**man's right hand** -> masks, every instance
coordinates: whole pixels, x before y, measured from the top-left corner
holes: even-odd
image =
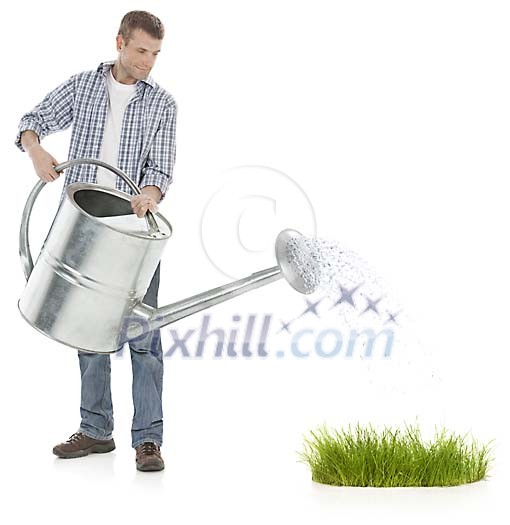
[[[25,130],[21,135],[21,141],[23,148],[29,155],[31,159],[38,177],[45,182],[51,182],[55,180],[59,177],[59,173],[54,170],[54,166],[59,164],[56,159],[40,146],[39,136],[33,130]]]
[[[54,166],[59,165],[58,161],[38,144],[33,144],[27,151],[31,159],[37,175],[43,182],[51,182],[57,179],[60,174],[54,170]]]

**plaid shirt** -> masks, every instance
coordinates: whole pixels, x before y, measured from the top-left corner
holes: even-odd
[[[171,181],[175,159],[175,139],[177,106],[174,98],[149,77],[145,80],[137,82],[136,91],[125,111],[119,148],[118,167],[140,186],[154,185],[160,187],[163,197]],[[68,159],[85,158],[99,159],[109,103],[105,78],[114,62],[103,62],[96,70],[76,74],[47,95],[34,109],[23,116],[20,122],[15,144],[24,152],[21,142],[21,133],[26,130],[33,130],[41,140],[49,134],[63,130],[73,124]],[[97,165],[76,165],[65,170],[65,187],[74,182],[96,183]],[[121,178],[117,176],[116,189],[132,194],[131,190]]]

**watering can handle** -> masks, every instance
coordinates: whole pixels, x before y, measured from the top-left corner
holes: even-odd
[[[33,269],[33,261],[30,250],[28,234],[30,217],[34,203],[43,187],[47,184],[43,180],[39,180],[32,190],[28,198],[23,211],[19,237],[19,251],[24,273],[27,281]],[[72,166],[79,164],[93,164],[102,167],[111,171],[123,179],[124,181],[135,194],[141,194],[140,188],[123,172],[119,169],[99,160],[88,158],[77,159],[69,160],[54,167],[56,172],[60,172]],[[145,218],[147,222],[148,230],[151,235],[160,231],[153,215],[150,211],[147,211]]]

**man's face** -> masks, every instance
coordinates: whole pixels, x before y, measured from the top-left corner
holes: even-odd
[[[137,29],[132,32],[131,37],[126,44],[122,36],[117,35],[117,49],[119,53],[119,60],[120,64],[125,71],[134,81],[146,79],[154,66],[157,56],[161,49],[162,40],[156,39],[141,29]]]

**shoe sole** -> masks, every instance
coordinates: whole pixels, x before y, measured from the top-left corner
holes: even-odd
[[[152,471],[160,471],[164,469],[164,465],[163,465],[156,463],[147,463],[149,464],[142,465],[136,464],[137,470],[145,472]]]
[[[86,456],[92,453],[99,453],[99,454],[111,452],[115,449],[115,443],[109,443],[107,444],[95,444],[85,449],[80,450],[73,452],[64,452],[59,449],[58,446],[53,448],[53,453],[60,458],[64,459],[68,459],[82,457]]]

